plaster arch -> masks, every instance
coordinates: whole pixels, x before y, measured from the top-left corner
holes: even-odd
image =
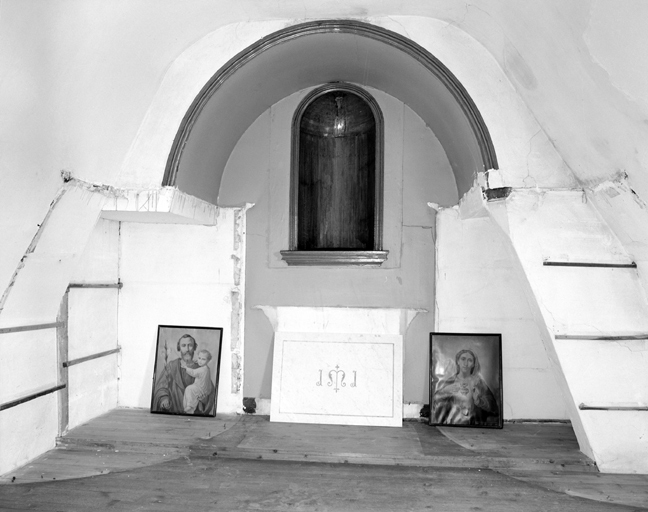
[[[491,54],[475,39],[460,29],[435,19],[416,16],[408,17],[380,17],[364,19],[365,24],[386,29],[406,38],[450,65],[454,74],[478,107],[496,150],[501,171],[496,173],[497,183],[493,186],[570,186],[574,181],[561,159]],[[273,20],[232,24],[221,28],[202,38],[180,55],[169,68],[151,104],[122,166],[117,185],[122,187],[141,188],[159,187],[164,181],[164,171],[179,128],[201,90],[213,78],[213,69],[220,69],[246,49],[277,32],[298,25],[298,20]],[[461,194],[468,190],[463,184]],[[476,171],[491,171],[486,167]]]
[[[352,83],[381,90],[402,101],[418,113],[439,139],[452,166],[458,189],[463,193],[469,190],[477,173],[499,166],[488,130],[477,107],[466,90],[447,67],[427,51],[412,41],[393,32],[371,24],[352,20],[325,20],[298,24],[273,33],[252,45],[234,57],[214,75],[197,96],[183,120],[173,144],[162,185],[173,186],[213,203],[217,202],[222,172],[237,141],[247,128],[267,107],[299,90],[328,83]]]

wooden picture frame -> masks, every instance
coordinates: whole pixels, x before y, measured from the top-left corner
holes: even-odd
[[[435,426],[447,426],[493,428],[503,428],[502,346],[500,334],[447,333],[433,332],[430,336],[430,405],[429,424]]]
[[[157,339],[151,402],[151,413],[212,417],[216,416],[219,375],[223,328],[186,326],[159,325]]]

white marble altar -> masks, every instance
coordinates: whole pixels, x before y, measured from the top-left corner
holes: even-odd
[[[275,331],[271,409],[271,421],[332,424],[395,426],[402,426],[402,386],[403,334],[418,310],[375,308],[338,308],[282,307],[260,306],[270,320]]]

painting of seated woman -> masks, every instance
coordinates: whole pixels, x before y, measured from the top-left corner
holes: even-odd
[[[503,428],[502,403],[501,334],[474,334],[430,333],[430,425],[439,425],[490,428]]]

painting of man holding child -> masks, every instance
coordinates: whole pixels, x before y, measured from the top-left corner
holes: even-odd
[[[159,326],[151,406],[151,412],[157,413],[208,416],[214,417],[216,413],[219,368],[222,337],[222,328],[165,326]]]

